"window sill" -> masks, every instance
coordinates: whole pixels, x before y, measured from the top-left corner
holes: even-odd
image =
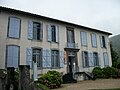
[[[42,42],[42,40],[35,40],[33,39],[30,41],[35,42]]]
[[[7,39],[16,39],[20,40],[20,36],[19,38],[13,37],[7,37]]]

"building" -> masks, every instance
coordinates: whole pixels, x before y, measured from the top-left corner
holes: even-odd
[[[7,69],[7,67],[11,67],[18,68],[19,65],[30,65],[31,70],[31,76],[35,79],[42,74],[46,73],[49,70],[56,70],[64,74],[71,72],[76,73],[74,72],[79,72],[84,71],[91,72],[93,68],[98,66],[103,67],[110,66],[112,65],[111,58],[110,46],[109,39],[109,35],[111,35],[111,33],[91,28],[64,21],[59,20],[39,15],[22,11],[4,7],[0,7],[0,59],[0,68],[3,69]]]

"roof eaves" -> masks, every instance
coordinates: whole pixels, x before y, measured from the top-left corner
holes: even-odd
[[[24,11],[14,9],[6,7],[4,7],[0,6],[0,11],[3,10],[7,11],[11,11],[17,13],[25,15],[29,15],[34,17],[43,18],[55,21],[63,23],[68,24],[79,27],[92,30],[96,31],[110,35],[112,35],[112,33],[107,32],[100,30],[88,27],[80,25],[73,23],[61,20],[48,17],[36,14]]]

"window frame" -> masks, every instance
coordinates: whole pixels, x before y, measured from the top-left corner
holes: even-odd
[[[59,56],[59,50],[55,49],[52,49],[51,52],[51,64],[51,68],[56,69],[60,67],[60,63]],[[57,60],[56,63],[57,64],[56,66],[53,59],[52,61],[53,53],[52,52],[55,51],[57,52],[56,59]],[[53,65],[54,63],[54,67]]]
[[[18,39],[22,38],[21,37],[21,19],[19,17],[13,16],[9,16],[8,19],[8,25],[7,34],[7,38]],[[9,32],[10,24],[10,18],[20,19],[18,20],[20,20],[19,31],[19,37],[13,37],[9,36]]]
[[[12,44],[8,45],[6,45],[6,55],[5,66],[7,69],[7,63],[8,53],[7,55],[8,51],[8,47],[10,46],[13,46],[18,47],[18,66],[19,68],[20,60],[20,46]]]
[[[98,52],[93,52],[94,65],[94,66],[99,66],[99,60]],[[96,53],[96,58],[95,56]],[[97,64],[98,64],[98,65],[97,65]]]
[[[88,45],[87,40],[87,32],[83,31],[80,31],[81,44],[81,46],[86,47],[87,47],[87,43]],[[84,41],[83,38],[82,33],[85,33],[86,37],[85,39],[86,41],[86,45],[82,45],[84,44],[83,41]]]
[[[89,54],[88,51],[82,51],[82,61],[83,61],[83,68],[88,68],[89,67]],[[87,59],[86,60],[85,53],[87,54]],[[84,53],[84,55],[83,54]],[[84,56],[84,57],[83,57]]]
[[[91,44],[93,48],[97,48],[97,36],[95,33],[91,33]],[[93,35],[95,35],[95,39],[96,41],[93,41]],[[94,46],[93,42],[94,44],[95,42],[96,46]]]
[[[33,36],[32,40],[41,41],[42,41],[41,36],[41,32],[42,34],[42,38],[43,36],[43,31],[41,31],[43,26],[42,27],[42,23],[41,22],[33,21],[32,20],[33,25],[33,29],[32,27],[33,31],[32,29]],[[39,24],[40,28],[39,26],[39,39],[34,38],[34,27],[35,29],[34,24]],[[38,35],[35,36],[38,37]],[[37,35],[37,32],[36,33]]]
[[[34,54],[34,50],[39,50],[40,51],[39,55],[40,53],[39,58],[39,62],[41,63],[39,67],[38,64],[38,60],[37,63],[37,67],[38,69],[42,69],[43,65],[42,67],[42,49],[41,48],[37,48],[33,47],[32,50],[32,61],[34,65],[34,60],[33,56]]]

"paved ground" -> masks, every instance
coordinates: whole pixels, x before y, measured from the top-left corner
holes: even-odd
[[[81,81],[76,83],[66,84],[62,84],[62,87],[57,89],[52,89],[55,90],[83,90],[96,89],[107,89],[116,88],[120,88],[120,79],[97,79],[99,80],[91,81],[93,80]]]

